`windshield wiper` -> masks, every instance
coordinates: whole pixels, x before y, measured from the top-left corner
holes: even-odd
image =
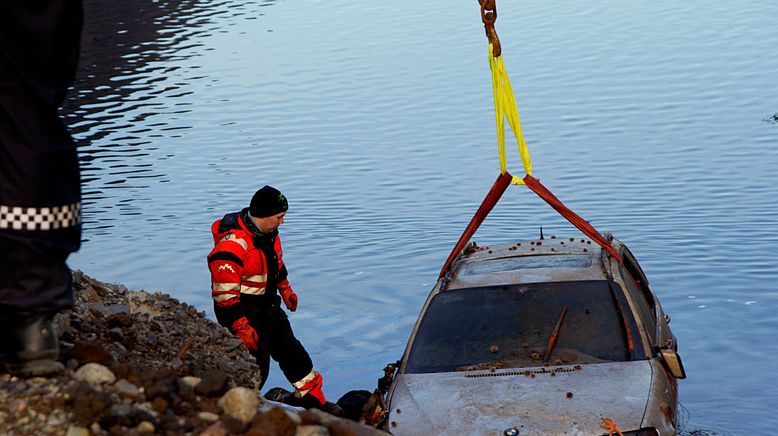
[[[558,336],[559,331],[566,313],[567,309],[567,305],[564,305],[561,311],[558,319],[549,339],[544,355],[544,363],[548,363],[554,346],[555,346]]]

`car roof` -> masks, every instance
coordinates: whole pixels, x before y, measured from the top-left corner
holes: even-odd
[[[444,286],[446,290],[495,285],[588,280],[606,280],[607,276],[602,263],[602,248],[588,238],[553,238],[497,244],[482,247],[472,244],[466,248],[454,264]]]

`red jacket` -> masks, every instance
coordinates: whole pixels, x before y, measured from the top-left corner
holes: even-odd
[[[245,315],[245,310],[277,303],[276,290],[280,292],[282,296],[292,292],[287,276],[286,268],[283,262],[281,242],[277,232],[262,234],[253,222],[246,223],[249,219],[246,208],[242,211],[226,215],[212,224],[212,230],[215,246],[208,255],[208,264],[212,280],[211,286],[216,316],[220,324],[231,327],[235,321]]]

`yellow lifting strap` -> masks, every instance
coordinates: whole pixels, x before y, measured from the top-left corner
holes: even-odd
[[[492,82],[494,94],[495,111],[501,174],[507,174],[507,161],[506,163],[504,120],[507,119],[516,138],[520,155],[526,175],[532,176],[532,169],[529,151],[523,137],[517,106],[513,90],[501,56],[502,51],[500,42],[494,27],[497,16],[496,0],[479,0],[481,16],[487,38],[489,42],[489,61],[492,77]],[[524,184],[523,178],[513,177],[512,182],[516,184]]]
[[[507,163],[505,147],[505,122],[506,117],[516,139],[523,166],[527,175],[532,175],[532,166],[529,151],[523,136],[518,110],[514,93],[502,57],[493,55],[493,45],[489,43],[489,61],[492,77],[494,96],[497,135],[499,150],[500,169],[503,174],[507,171]],[[516,184],[525,184],[521,177],[514,176],[512,182]]]

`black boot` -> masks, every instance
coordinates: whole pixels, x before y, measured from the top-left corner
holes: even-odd
[[[59,347],[57,333],[52,321],[53,315],[37,314],[30,314],[25,316],[4,316],[0,323],[0,338],[2,338],[2,348],[0,358],[10,374],[22,377],[45,376],[52,375],[64,370],[64,366],[58,361]]]
[[[290,392],[281,390],[283,394],[279,395],[274,391],[271,397],[266,396],[266,398],[293,406],[308,409],[318,409],[338,417],[344,417],[345,414],[342,408],[337,404],[326,401],[322,403],[316,398],[311,395],[304,395],[302,398]]]

